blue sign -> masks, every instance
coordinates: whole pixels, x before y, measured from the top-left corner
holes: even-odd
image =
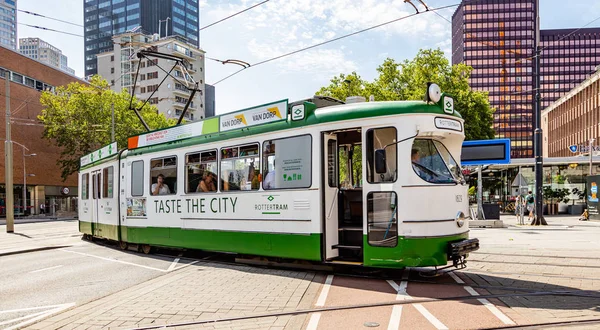
[[[578,146],[576,145],[573,145],[569,146],[570,151],[573,153],[577,153],[578,150]]]
[[[490,140],[483,140],[465,141],[463,142],[461,158],[461,165],[465,166],[476,165],[487,165],[506,164],[510,164],[510,139],[494,139]]]

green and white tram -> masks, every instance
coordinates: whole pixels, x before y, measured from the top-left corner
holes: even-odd
[[[324,263],[339,263],[388,268],[461,265],[468,252],[478,249],[478,239],[469,239],[467,189],[458,163],[464,136],[464,123],[459,113],[454,110],[452,97],[437,92],[433,86],[427,101],[363,102],[319,107],[326,100],[318,98],[290,104],[285,100],[187,124],[151,132],[130,138],[126,149],[120,150],[113,144],[82,158],[79,176],[79,229],[86,235],[118,241],[123,248],[137,244],[147,254],[153,246],[235,253],[246,256],[273,257],[282,260],[303,260]]]

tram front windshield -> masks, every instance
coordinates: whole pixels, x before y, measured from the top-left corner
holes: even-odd
[[[442,143],[438,141],[429,139],[415,139],[412,147],[411,158],[413,170],[422,179],[430,183],[446,184],[449,183],[460,183],[464,182],[464,178],[458,164]]]

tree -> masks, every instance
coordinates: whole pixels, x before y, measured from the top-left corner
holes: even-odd
[[[58,163],[62,170],[61,176],[64,180],[79,169],[81,157],[111,142],[111,104],[114,103],[115,123],[115,139],[120,147],[127,146],[127,138],[146,131],[133,110],[129,110],[130,96],[125,89],[119,93],[111,91],[107,82],[98,76],[93,76],[88,85],[76,82],[56,88],[55,92],[43,92],[39,101],[45,108],[37,118],[44,124],[43,137],[50,140],[62,150]],[[167,120],[162,114],[158,114],[156,108],[147,104],[139,111],[151,130],[175,125],[175,120]],[[144,103],[134,98],[133,105],[138,109]]]
[[[377,69],[379,76],[372,82],[365,81],[355,72],[349,75],[341,74],[333,78],[328,86],[323,87],[317,91],[317,95],[329,96],[343,100],[349,96],[361,96],[368,98],[372,94],[376,101],[405,100],[420,100],[424,99],[427,83],[433,82],[439,85],[442,91],[453,96],[455,107],[465,120],[465,134],[467,140],[494,138],[492,110],[488,100],[488,92],[474,91],[470,88],[468,81],[472,68],[464,64],[451,65],[440,49],[434,50],[420,50],[414,59],[398,63],[389,57]]]

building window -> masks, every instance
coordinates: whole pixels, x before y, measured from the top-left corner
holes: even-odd
[[[84,200],[88,200],[89,198],[89,175],[90,174],[86,173],[82,175],[81,184],[82,189],[81,190],[81,199]]]
[[[260,172],[259,144],[251,144],[242,146],[225,148],[221,149],[221,191],[252,190],[258,190],[260,185],[258,176]]]
[[[158,59],[153,59],[155,60],[148,60],[147,62],[147,66],[149,67],[154,66],[158,64]]]
[[[151,85],[147,86],[147,92],[152,92],[158,89],[158,85]]]
[[[197,153],[187,154],[186,157],[186,193],[217,191],[218,164],[217,159],[217,150],[210,150]]]
[[[109,73],[114,74],[114,67],[111,67],[111,71],[110,69],[111,72]]]
[[[141,87],[140,90],[140,92],[141,94],[146,93],[146,88],[145,87]]]
[[[150,172],[151,180],[151,195],[162,195],[175,194],[177,190],[177,156],[168,156],[170,157],[157,158],[151,160],[151,168]]]
[[[267,190],[272,189],[303,188],[309,188],[311,185],[311,169],[312,165],[311,160],[312,142],[310,134],[302,136],[265,141],[263,145],[263,189]]]
[[[150,104],[158,104],[158,97],[152,97],[154,98],[150,98],[148,102]]]
[[[153,79],[157,79],[158,77],[158,71],[154,72],[147,73],[147,78],[148,80]]]

